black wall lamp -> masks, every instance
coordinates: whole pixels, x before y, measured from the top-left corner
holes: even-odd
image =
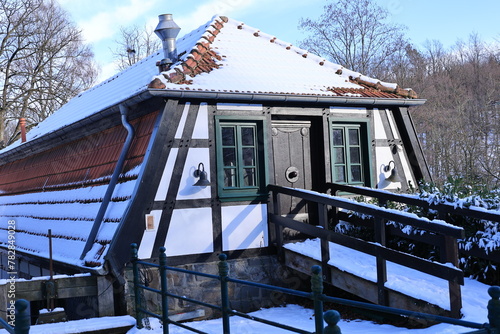
[[[400,182],[402,181],[396,168],[395,163],[392,159],[387,166],[384,167],[384,172],[388,172],[391,171],[391,172],[390,176],[385,179],[386,180],[390,182]],[[390,165],[393,164],[392,171]]]
[[[199,180],[192,186],[198,186],[205,187],[211,185],[211,184],[207,177],[207,172],[205,171],[203,163],[199,163],[198,168],[198,169],[194,171],[194,177],[199,177]]]

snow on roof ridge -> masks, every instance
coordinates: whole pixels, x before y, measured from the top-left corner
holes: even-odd
[[[157,89],[166,89],[168,84],[176,84],[180,86],[179,89],[190,89],[189,87],[193,82],[193,78],[202,73],[207,73],[223,65],[220,58],[221,55],[216,52],[209,57],[204,57],[206,51],[213,51],[209,48],[213,43],[216,37],[226,25],[231,25],[239,30],[243,30],[256,37],[261,38],[294,52],[309,60],[327,68],[333,69],[337,75],[342,76],[346,82],[350,82],[358,85],[360,89],[372,88],[383,92],[396,94],[403,97],[416,98],[416,94],[410,89],[400,89],[396,83],[386,82],[367,76],[355,71],[344,68],[340,65],[327,60],[308,51],[299,47],[278,39],[274,36],[263,32],[256,28],[247,25],[243,22],[232,19],[225,16],[214,15],[211,20],[196,30],[198,32],[205,27],[205,30],[198,41],[194,42],[190,50],[186,50],[185,54],[174,64],[166,71],[154,76],[148,88]],[[360,95],[354,93],[353,97]],[[203,49],[198,45],[203,45]]]

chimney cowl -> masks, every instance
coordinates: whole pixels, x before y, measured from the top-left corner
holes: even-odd
[[[162,71],[168,68],[172,64],[177,61],[178,54],[177,56],[176,38],[179,33],[181,29],[177,24],[173,21],[172,14],[163,14],[159,16],[159,22],[155,30],[156,35],[162,40],[164,55],[164,59],[161,60],[160,65],[160,70]]]

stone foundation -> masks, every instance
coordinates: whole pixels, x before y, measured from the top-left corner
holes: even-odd
[[[306,275],[297,275],[297,272],[290,270],[280,263],[275,256],[259,256],[261,257],[242,258],[227,261],[229,265],[229,277],[252,282],[280,286],[292,289],[310,289],[310,284]],[[220,281],[215,279],[172,271],[168,271],[168,292],[177,295],[219,306],[221,305],[220,296]],[[295,300],[293,296],[289,296],[284,293],[240,284],[228,283],[231,309],[246,313],[264,308],[282,305],[288,302]],[[203,310],[206,318],[220,317],[219,311],[174,298],[169,297],[169,315],[191,312],[198,310]],[[179,268],[218,276],[218,261],[204,263],[195,263],[177,266]],[[125,292],[128,314],[135,315],[133,280],[132,270],[129,266],[125,272],[126,279],[128,283]],[[161,295],[145,290],[143,296],[148,310],[157,314],[161,314]],[[142,277],[150,281],[149,286],[156,289],[160,289],[159,271],[155,268],[141,269]]]

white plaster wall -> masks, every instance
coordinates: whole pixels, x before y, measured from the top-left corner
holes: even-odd
[[[184,107],[182,115],[178,125],[177,130],[175,136],[176,139],[180,139],[182,138],[182,134],[185,126],[186,121],[190,106],[190,104],[191,103],[187,102]]]
[[[210,179],[210,163],[209,148],[190,148],[188,152],[180,182],[179,190],[177,196],[177,200],[211,198],[211,186],[203,187],[193,185],[200,179],[194,176],[195,169],[196,171],[200,163],[203,163],[205,171],[207,172],[208,178],[213,184],[215,181]]]
[[[267,208],[267,204],[256,204],[254,205],[247,205],[222,207],[222,229],[223,251],[267,247],[268,243]]]
[[[178,148],[172,148],[169,155],[161,178],[157,192],[155,196],[155,201],[164,201],[166,198],[168,189],[171,179],[173,170],[177,156],[178,152]]]
[[[216,107],[218,111],[219,110],[226,110],[233,111],[237,110],[244,111],[262,111],[263,109],[263,105],[261,104],[252,104],[232,103],[217,103]]]
[[[192,139],[209,139],[208,122],[208,108],[207,103],[201,103],[199,109],[197,117],[193,131]]]
[[[151,256],[158,229],[159,224],[162,212],[162,210],[154,210],[149,213],[154,217],[155,230],[145,230],[141,241],[139,247],[138,251],[138,255],[139,259],[147,259],[151,258]],[[143,222],[145,228],[145,221],[146,217]]]
[[[388,145],[383,147],[376,147],[376,155],[375,159],[377,168],[377,186],[379,189],[394,190],[402,188],[402,182],[390,182],[385,179],[391,175],[391,171],[385,173],[383,169],[390,161],[395,159],[395,157]],[[396,139],[400,139],[399,132],[397,128],[391,111],[386,109],[382,110],[374,109],[375,139],[381,139],[385,140],[389,137],[384,128],[381,118],[381,113],[386,113],[389,121],[389,125],[391,129],[392,135]],[[401,177],[404,175],[407,180],[412,181],[412,184],[415,185],[407,156],[402,145],[398,145],[398,150],[397,154],[401,162],[403,170],[399,169],[398,171]],[[391,170],[393,165],[391,163]]]
[[[394,159],[393,155],[389,146],[385,146],[381,147],[375,147],[375,157],[377,181],[377,188],[382,189],[396,189],[401,187],[401,183],[397,182],[393,183],[393,182],[386,181],[386,177],[390,177],[390,172],[384,172],[383,168],[388,165],[390,161]],[[388,135],[385,131],[385,129],[382,122],[381,113],[386,113],[385,108],[384,110],[374,109],[373,112],[374,121],[375,139],[388,140]]]
[[[213,252],[213,237],[212,212],[211,208],[192,208],[188,209],[175,209],[173,212],[165,244],[167,256],[173,256]]]
[[[380,114],[381,112],[385,112],[385,110],[374,109],[373,112],[374,125],[375,137],[374,139],[387,139],[388,137],[385,131]]]
[[[366,108],[346,107],[339,107],[335,106],[337,107],[330,107],[330,113],[334,114],[338,113],[342,114],[357,115],[355,116],[365,115],[368,113],[367,112]]]

